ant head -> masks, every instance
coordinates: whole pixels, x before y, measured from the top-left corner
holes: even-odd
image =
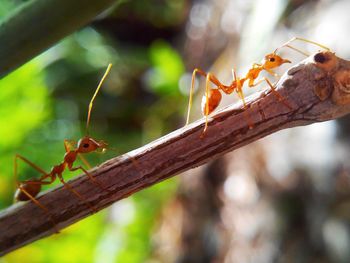
[[[269,53],[271,54],[266,55],[263,60],[262,62],[265,68],[270,69],[276,68],[285,63],[291,63],[291,61],[286,59],[284,59],[280,56],[274,53]]]
[[[84,137],[78,141],[77,148],[79,153],[88,153],[96,151],[100,148],[103,153],[105,151],[108,145],[103,141],[97,141],[92,138],[88,136],[86,136]]]

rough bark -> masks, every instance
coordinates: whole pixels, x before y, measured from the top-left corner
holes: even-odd
[[[284,102],[280,101],[274,92],[269,91],[257,94],[248,100],[248,109],[244,110],[240,103],[226,108],[211,117],[207,133],[201,138],[204,122],[200,120],[186,127],[177,130],[151,143],[122,156],[109,160],[90,172],[109,191],[102,191],[83,174],[68,183],[88,200],[83,202],[75,197],[72,193],[61,186],[45,193],[38,197],[38,201],[49,209],[51,216],[56,223],[56,228],[48,215],[40,208],[31,202],[16,204],[0,213],[0,254],[3,255],[17,248],[41,238],[55,233],[55,229],[61,229],[91,214],[89,204],[97,210],[101,210],[115,202],[151,185],[217,158],[224,154],[261,138],[282,129],[338,118],[350,112],[350,62],[337,58],[332,52],[319,52],[289,70],[276,85],[279,94],[285,98]],[[249,128],[247,117],[253,124],[254,128]]]

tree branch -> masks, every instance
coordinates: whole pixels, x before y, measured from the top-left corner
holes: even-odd
[[[42,52],[47,49],[58,41],[86,24],[103,11],[116,2],[116,0],[45,0],[28,1],[20,7],[4,21],[0,25],[0,62],[0,77],[4,76]]]
[[[283,104],[272,91],[257,94],[249,99],[247,111],[243,109],[240,103],[224,109],[213,116],[209,122],[208,130],[204,138],[200,138],[203,128],[203,119],[185,127],[177,130],[128,154],[109,160],[93,170],[92,175],[109,191],[102,191],[83,174],[68,183],[88,199],[89,204],[100,210],[119,200],[156,183],[180,173],[208,162],[224,154],[261,138],[282,129],[337,118],[350,112],[350,62],[337,58],[332,52],[320,52],[290,69],[277,84],[278,91],[286,100]],[[14,205],[0,213],[0,247],[1,255],[55,232],[52,221],[43,210],[31,202]],[[56,228],[61,229],[91,214],[91,210],[88,204],[81,201],[61,186],[39,196],[38,200],[48,208],[56,223]],[[250,130],[247,120],[247,116],[255,126]],[[286,102],[292,108],[286,107]]]

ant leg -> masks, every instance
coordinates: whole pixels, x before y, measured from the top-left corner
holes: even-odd
[[[74,148],[73,145],[74,144],[76,144],[76,142],[77,141],[73,140],[64,139],[64,147],[66,152],[69,152],[70,150],[70,148]]]
[[[288,108],[291,110],[293,109],[288,102],[286,98],[281,95],[274,87],[270,81],[265,77],[254,83],[254,80],[250,80],[248,85],[250,86],[248,87],[254,87],[258,85],[264,81],[270,86],[271,90],[273,93],[279,100],[281,102]]]
[[[208,75],[202,70],[198,68],[195,68],[192,74],[191,86],[188,106],[188,110],[187,114],[186,123],[185,125],[187,125],[189,124],[189,120],[191,108],[192,106],[193,96],[195,81],[196,73],[197,73],[205,77]]]
[[[62,174],[57,174],[57,176],[65,188],[71,192],[76,196],[82,201],[87,204],[94,214],[95,213],[97,212],[96,208],[88,203],[87,200],[72,187],[69,184],[65,182],[62,176]]]
[[[231,94],[234,91],[236,82],[232,84],[228,86],[227,86],[223,84],[211,73],[206,73],[200,69],[196,68],[193,72],[192,79],[190,95],[189,103],[188,108],[187,118],[186,125],[189,123],[189,118],[190,112],[192,105],[193,92],[194,88],[195,78],[196,73],[197,73],[209,79],[209,81],[213,83],[217,88],[221,90],[227,94]]]
[[[267,68],[265,68],[263,69],[271,75],[277,78],[280,78],[281,76],[272,70]]]
[[[80,166],[76,168],[72,168],[72,164],[68,164],[68,169],[71,171],[75,171],[79,169],[83,171],[89,178],[93,183],[103,190],[106,190],[97,180],[92,177],[90,173],[89,173],[81,166]],[[66,139],[64,141],[64,145],[66,152],[69,152],[72,145],[71,146],[71,141],[70,141]],[[80,154],[78,154],[79,158],[81,159],[84,164],[88,164],[86,165],[91,168],[91,166],[84,157]]]
[[[92,169],[92,166],[91,165],[87,160],[82,154],[79,153],[77,154],[79,158],[88,169]]]
[[[57,174],[57,175],[59,179],[66,189],[70,191],[75,195],[81,200],[85,202],[86,202],[86,199],[73,188],[67,183],[64,180],[62,176],[62,174]],[[71,144],[72,141],[65,139],[64,142],[64,146],[67,154],[70,150]],[[96,210],[91,206],[91,205],[87,203],[90,208],[94,211]],[[71,168],[69,167],[68,167],[69,169]]]
[[[55,231],[55,233],[59,233],[59,230],[53,216],[50,212],[48,208],[40,203],[38,200],[27,191],[26,191],[24,187],[23,188],[19,182],[16,182],[17,188],[27,196],[31,201],[45,212],[49,218],[49,219],[51,222]],[[28,181],[30,180],[26,181],[23,183],[30,184],[39,184],[43,185],[47,184],[51,184],[53,182],[48,182],[32,181]]]
[[[236,82],[236,91],[239,97],[242,101],[244,109],[245,109],[244,114],[246,115],[247,121],[250,130],[251,129],[254,127],[254,126],[250,116],[248,112],[247,111],[248,107],[247,106],[240,81],[237,78],[236,74],[236,70],[234,67],[232,70],[233,80],[235,84]]]
[[[17,165],[18,167],[17,159],[19,159],[23,161],[24,162],[29,165],[43,175],[40,179],[47,178],[48,176],[48,174],[41,168],[35,164],[24,157],[18,154],[16,154],[14,160],[14,178],[16,182],[18,182],[17,171]]]
[[[57,225],[52,215],[46,206],[42,205],[39,201],[27,192],[19,183],[17,186],[24,194],[28,196],[32,202],[42,209],[48,216],[53,226],[55,233],[59,234],[59,228],[58,230]]]
[[[206,100],[205,109],[203,109],[204,114],[206,118],[206,123],[205,128],[201,137],[203,137],[204,134],[208,126],[208,115],[216,109],[219,104],[221,100],[221,95],[218,97],[214,98],[211,100],[209,100],[209,96],[210,92],[214,90],[213,88],[210,88],[210,82],[214,84],[216,86],[217,90],[221,90],[223,92],[228,95],[232,93],[234,90],[239,88],[240,83],[239,81],[235,79],[230,85],[225,85],[220,82],[215,76],[214,74],[210,73],[208,73],[206,79],[206,89],[205,96]]]
[[[65,139],[64,141],[64,145],[66,153],[70,151],[70,148],[75,148],[71,145],[78,143],[74,140],[71,140]],[[78,153],[78,156],[85,166],[89,168],[87,169],[91,169],[93,167],[90,164],[82,154]]]
[[[32,184],[42,184],[40,185],[51,184],[55,178],[51,178],[51,181],[47,182],[41,181],[46,178],[50,176],[50,175],[46,173],[43,169],[33,163],[24,157],[18,154],[15,155],[14,164],[14,175],[15,181],[17,188],[18,189],[22,192],[35,204],[39,207],[49,216],[50,220],[53,224],[56,233],[59,233],[56,222],[55,221],[52,214],[49,212],[48,208],[41,204],[40,202],[21,186],[21,183]],[[25,180],[27,181],[20,182],[17,177],[17,165],[18,167],[17,159],[19,159],[29,165],[43,175],[42,176],[38,181]]]
[[[44,182],[43,180],[51,176],[48,174],[41,168],[30,161],[24,157],[18,154],[16,154],[14,160],[14,178],[17,189],[23,190],[23,187],[19,187],[21,183],[32,184],[38,184],[42,185],[46,184],[50,184],[54,181],[52,180],[49,182]],[[18,158],[24,162],[29,165],[43,175],[36,181],[28,180],[24,181],[20,181],[18,180],[17,171],[18,161],[17,163]],[[39,204],[39,202],[25,190],[23,192],[35,203],[40,207],[41,207],[42,209],[43,205]],[[44,210],[48,211],[46,207]]]
[[[209,85],[210,81],[210,77],[213,75],[210,73],[208,73],[206,77],[206,85],[205,96],[206,100],[204,112],[205,118],[205,124],[204,129],[201,134],[200,138],[203,138],[205,134],[208,127],[208,123],[209,107],[209,93],[210,89]]]
[[[202,111],[205,117],[205,126],[203,131],[200,137],[203,138],[205,134],[208,127],[208,115],[216,109],[220,102],[222,97],[220,91],[220,90],[227,94],[231,94],[235,87],[235,85],[227,86],[223,85],[212,73],[208,73],[206,77],[205,101],[202,100]],[[210,83],[213,83],[217,88],[218,89],[214,89],[210,87]],[[214,91],[216,92],[216,95],[213,95]],[[204,101],[205,103],[203,107],[203,105]]]
[[[241,89],[236,91],[238,92],[237,93],[239,97],[242,101],[244,109],[245,110],[244,112],[245,116],[246,114],[247,122],[250,130],[251,129],[254,127],[253,121],[252,123],[251,117],[247,110],[248,108],[247,104],[246,103],[244,95]]]
[[[291,48],[291,49],[296,51],[306,56],[309,56],[310,54],[292,46],[289,44],[297,40],[305,42],[316,45],[317,46],[327,51],[331,51],[329,50],[331,49],[319,43],[303,38],[298,37],[294,37],[288,41],[278,48],[276,49],[274,53],[279,49],[285,47]]]
[[[187,116],[186,125],[189,123],[189,119],[190,111],[192,106],[193,94],[195,79],[195,77],[197,73],[205,77],[206,77],[206,88],[205,97],[206,97],[205,101],[206,103],[204,111],[205,119],[206,117],[204,130],[201,135],[201,139],[203,137],[208,127],[208,116],[210,111],[209,104],[209,95],[211,88],[209,88],[209,82],[213,83],[220,90],[227,94],[231,94],[234,90],[236,86],[236,82],[228,86],[224,85],[211,73],[207,73],[200,69],[196,68],[193,72],[192,77],[191,87],[188,108]]]
[[[102,190],[106,191],[110,191],[106,188],[91,175],[85,168],[81,166],[75,167],[69,167],[68,165],[68,169],[71,171],[81,170],[82,171],[88,176],[92,183],[93,183],[97,186]]]

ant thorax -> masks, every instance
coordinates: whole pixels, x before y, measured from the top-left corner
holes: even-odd
[[[76,151],[69,151],[65,153],[64,158],[64,162],[67,163],[74,163],[77,157],[77,155]]]

